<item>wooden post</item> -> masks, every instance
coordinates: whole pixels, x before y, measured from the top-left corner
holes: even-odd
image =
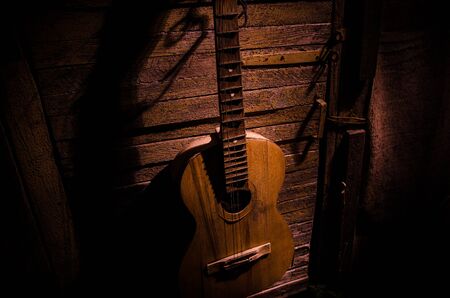
[[[4,128],[5,141],[9,144],[17,171],[18,178],[22,187],[22,196],[26,206],[30,206],[29,216],[34,217],[28,220],[36,223],[38,237],[42,242],[52,272],[56,283],[61,289],[73,283],[78,271],[78,255],[71,215],[62,181],[54,157],[54,149],[51,142],[40,98],[27,62],[15,37],[9,37],[3,46],[6,51],[1,62],[1,79],[4,98],[1,103],[0,118]],[[22,287],[28,287],[25,283]]]
[[[333,29],[332,36],[338,36],[339,32],[345,32],[343,39],[337,39],[332,49],[333,53],[331,57],[328,82],[329,86],[328,107],[328,119],[325,131],[326,135],[321,143],[321,170],[318,196],[312,240],[311,259],[311,279],[316,282],[323,283],[333,283],[341,280],[351,267],[353,232],[355,226],[358,207],[358,195],[361,190],[361,176],[364,166],[364,153],[367,110],[369,103],[376,66],[379,24],[381,5],[375,0],[335,0],[333,14]]]
[[[346,166],[344,172],[339,195],[341,198],[340,238],[338,258],[338,271],[340,275],[345,275],[351,272],[352,267],[352,248],[357,216],[358,206],[362,180],[364,157],[365,139],[366,133],[364,129],[347,130],[344,139],[346,148],[345,153]]]
[[[326,235],[328,228],[332,223],[330,212],[334,209],[329,203],[333,201],[333,195],[330,190],[333,182],[333,166],[336,150],[340,142],[341,135],[336,131],[327,126],[325,128],[325,135],[320,144],[320,149],[321,155],[318,194],[315,212],[312,238],[311,245],[311,254],[310,277],[312,283],[319,282],[321,283],[332,279],[333,263],[333,252],[334,248],[329,247],[330,241],[335,242]],[[332,30],[330,38],[332,55],[338,59],[330,59],[329,64],[328,78],[329,94],[327,100],[327,113],[328,117],[335,117],[339,115],[338,104],[338,100],[340,93],[340,76],[342,65],[342,59],[343,41],[336,38],[344,27],[345,0],[335,0],[332,12]]]

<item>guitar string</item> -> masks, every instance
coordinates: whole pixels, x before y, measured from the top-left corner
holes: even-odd
[[[231,214],[233,223],[235,223],[236,219],[236,211],[239,207],[236,198],[234,189],[235,183],[233,182],[229,185],[230,187],[230,194],[229,194],[231,202]],[[227,127],[227,133],[228,150],[232,153],[228,155],[232,157],[230,163],[231,163],[230,167],[233,172],[233,160],[236,156],[235,147],[231,147],[230,142],[235,142],[230,139],[230,130],[236,130],[236,123],[230,122],[230,127]],[[233,224],[232,223],[233,250],[232,252],[233,254],[237,252],[239,248],[238,234],[237,225]],[[228,61],[235,59],[229,58],[234,56],[233,49],[231,56],[225,49],[222,53]],[[223,39],[222,49],[228,47],[227,40]],[[232,98],[234,94],[234,90],[228,90],[228,96]],[[226,113],[227,117],[232,117],[232,112],[226,109]],[[232,11],[232,7],[226,7],[225,10],[227,12]],[[228,65],[228,72],[230,72],[230,69],[233,70],[232,65]],[[231,177],[231,181],[235,180],[232,173]],[[229,31],[229,28],[222,28],[225,31]],[[222,18],[222,27],[223,25],[224,20]],[[226,2],[227,4],[230,2]]]
[[[229,187],[231,192],[229,195],[227,191],[227,184],[225,187],[226,197],[229,202],[226,203],[231,210],[231,220],[235,223],[231,225],[232,249],[233,254],[241,251],[243,246],[241,226],[239,219],[239,212],[241,207],[240,196],[240,192],[235,190],[239,189],[240,182],[237,182],[239,175],[239,171],[233,171],[233,165],[230,167],[232,171],[230,176],[231,180]],[[229,62],[231,56],[234,61],[237,53],[238,59],[240,62],[240,53],[239,49],[231,50],[231,55],[226,49],[220,51],[219,55],[221,62]],[[224,136],[227,140],[227,142],[231,142],[230,135],[230,130],[239,131],[242,126],[232,122],[231,120],[230,124],[231,128],[222,127],[222,141]],[[234,158],[238,158],[240,154],[230,148],[237,149],[232,144],[228,143],[225,151],[230,159],[231,164],[235,163]],[[232,1],[225,1],[220,4],[222,4],[221,13],[234,11],[238,8],[234,6]],[[222,103],[221,109],[222,111],[221,116],[222,120],[226,119],[234,113],[225,108],[226,104]],[[224,20],[221,18],[217,21],[221,32],[229,30],[224,26]],[[227,48],[226,39],[218,38],[218,43],[221,49]],[[225,94],[232,97],[237,93],[234,89],[232,90],[226,90]],[[225,71],[232,72],[237,70],[238,68],[225,68]],[[237,92],[242,92],[241,78],[239,76],[238,80],[240,84],[239,91]],[[242,148],[245,148],[245,144],[243,144]],[[238,33],[235,33],[238,39]],[[225,78],[225,82],[229,81]],[[227,180],[225,174],[225,181]],[[233,138],[239,135],[237,134]],[[225,239],[227,238],[225,234]]]
[[[243,244],[243,240],[242,238],[243,234],[241,228],[241,222],[238,217],[237,220],[237,224],[238,234],[240,238],[238,242],[238,243],[242,247],[238,247],[238,253],[242,251]],[[240,191],[237,191],[236,195],[237,197],[238,210],[240,211],[241,207],[240,196]],[[236,38],[239,43],[239,17],[237,17],[235,21],[236,23],[238,32],[236,34]],[[242,91],[242,81],[241,77],[238,77],[239,87],[239,91],[243,96]],[[244,141],[245,139],[245,126],[242,125],[244,120],[243,121],[243,117],[239,126],[238,131],[243,127],[244,127]],[[241,61],[240,53],[240,49],[238,47],[236,50],[238,58],[237,60]],[[239,10],[238,9],[238,6],[236,1],[234,1],[235,11]],[[239,172],[237,169],[236,171],[236,175],[237,177]],[[237,189],[241,185],[238,181]],[[246,147],[245,143],[241,146],[244,148]],[[240,105],[243,105],[243,100],[241,100]],[[240,111],[240,115],[242,113],[241,109]],[[245,153],[241,153],[239,154],[243,154]],[[239,217],[239,215],[236,216]]]
[[[241,227],[239,218],[239,214],[241,207],[240,200],[239,195],[240,197],[240,191],[236,190],[239,188],[239,182],[236,182],[239,176],[237,166],[234,172],[234,176],[232,186],[232,195],[234,202],[235,200],[235,205],[233,209],[235,218],[234,219],[236,231],[235,236],[236,234],[236,240],[237,244],[236,249],[233,253],[239,253],[242,248],[242,238]],[[240,60],[240,54],[239,49],[233,49],[232,52],[233,60]],[[237,11],[237,5],[236,1],[230,1],[231,6],[230,11]],[[240,130],[241,126],[240,122],[239,125],[234,125],[234,131],[235,133]],[[235,33],[235,38],[239,38],[239,32]],[[234,23],[239,21],[234,17],[232,22]],[[238,77],[239,86],[241,84],[240,77]],[[234,156],[238,157],[240,153],[235,153]],[[239,59],[234,59],[236,56],[236,52]],[[239,29],[237,28],[231,28],[234,29]],[[234,71],[238,68],[234,69]]]
[[[236,222],[238,214],[236,211],[239,209],[239,202],[237,201],[235,189],[235,182],[232,182],[230,192],[231,190],[232,205],[233,222],[236,224],[233,224],[234,230],[235,248],[233,253],[237,253],[239,250],[239,233],[238,226],[239,222]],[[227,52],[227,58],[233,60],[235,56],[235,50],[231,50],[231,55]],[[236,134],[237,127],[236,123],[230,122],[231,129],[228,131],[233,130]],[[228,147],[233,149],[234,153],[232,153],[232,157],[237,157],[236,147]],[[230,167],[233,171],[235,161],[233,160]],[[229,91],[231,98],[235,91],[234,89]],[[233,11],[233,7],[229,7],[227,11]],[[231,116],[234,113],[230,112]],[[228,135],[229,142],[231,141]],[[235,176],[231,181],[234,181]],[[233,82],[233,79],[229,80]],[[234,68],[229,68],[233,69],[234,72]],[[232,33],[235,34],[237,33]],[[227,46],[229,45],[224,45]]]
[[[226,116],[226,114],[224,110],[223,103],[221,102],[220,106],[222,125],[221,124],[222,146],[222,150],[224,149],[223,147],[224,143],[223,142],[225,134],[225,126],[223,121],[225,120]],[[220,76],[220,70],[221,68],[220,63],[223,63],[222,59],[223,59],[222,53],[218,51],[219,59],[218,76]],[[222,30],[222,19],[218,18],[217,21],[217,25],[218,29],[217,32],[221,32]],[[224,220],[223,222],[224,228],[224,239],[227,239],[227,225]],[[221,47],[222,39],[221,37],[217,36],[217,44],[219,48]],[[223,94],[221,90],[221,86],[220,77],[219,78],[219,85],[220,99],[222,99]],[[223,213],[223,216],[225,216],[225,211],[222,204],[221,208]],[[224,181],[226,182],[226,178],[225,171],[224,169]],[[222,4],[220,0],[218,5]],[[227,249],[228,248],[227,244],[225,244]],[[227,242],[227,240],[224,241]],[[221,10],[220,8],[219,11]]]
[[[236,180],[237,172],[232,172],[234,175],[232,174],[231,193],[233,221],[235,243],[235,247],[233,253],[239,252],[240,241],[239,240],[239,230],[238,211],[240,207],[238,197],[239,193],[235,191],[236,186],[236,182],[233,182]],[[227,1],[226,3],[230,5],[226,9],[227,12],[235,12],[233,1]],[[231,49],[231,56],[228,52],[227,58],[230,59],[235,60],[236,52],[236,48],[235,50]],[[238,129],[237,123],[230,122],[234,124],[229,125],[233,128],[234,134]],[[235,89],[229,91],[232,98],[235,93]],[[237,157],[238,153],[235,152],[231,154],[233,157]],[[230,28],[226,28],[225,31],[230,31],[227,29],[233,29],[231,25]],[[233,151],[236,151],[236,147],[233,146]],[[238,33],[233,33],[235,38]],[[231,22],[234,23],[235,19],[233,18]],[[234,160],[230,162],[232,165],[235,161]],[[233,171],[234,166],[231,166],[232,171]],[[224,44],[225,48],[229,45]],[[228,135],[228,139],[230,143],[230,139]],[[234,68],[229,68],[232,69],[234,72]],[[235,140],[231,141],[234,143]],[[233,81],[233,79],[230,80]],[[232,114],[232,112],[229,113]]]
[[[234,203],[233,193],[230,194],[231,198],[228,197],[227,183],[227,177],[226,172],[224,167],[225,194],[225,199],[228,201],[224,204],[233,210],[235,206],[234,207],[235,201]],[[236,236],[235,225],[231,224],[231,231],[232,245],[231,249],[233,253],[236,248]],[[222,103],[222,119],[228,119],[228,112],[225,107],[225,103]],[[229,131],[224,124],[222,130],[222,134],[229,142]],[[228,57],[225,55],[223,49],[219,52],[221,62],[228,62],[227,59]],[[220,32],[226,31],[224,29],[224,21],[221,17],[218,22],[220,25]],[[218,43],[221,49],[225,46],[224,38],[221,36]],[[234,157],[231,151],[231,147],[228,145],[226,149],[227,156]],[[218,1],[222,4],[221,11],[222,15],[226,10],[225,3]],[[225,94],[230,95],[229,91],[225,91]],[[223,140],[224,138],[222,137],[223,146],[226,146]],[[225,229],[225,238],[227,238],[227,234]],[[234,219],[232,214],[232,220]],[[222,85],[222,81],[220,84]]]
[[[238,189],[237,188],[237,182],[232,182],[232,196],[235,205],[233,209],[234,219],[235,224],[234,224],[236,232],[235,231],[236,243],[236,249],[233,253],[237,253],[240,251],[240,247],[241,241],[240,241],[239,216],[240,207],[239,200],[239,192],[234,190]],[[235,11],[235,7],[236,2],[234,0],[234,6],[232,1],[230,1],[231,6],[228,11]],[[235,50],[231,50],[233,59],[235,61],[236,51],[239,55],[238,49],[233,49]],[[232,127],[233,127],[234,133],[239,130],[239,126],[235,123]],[[238,172],[234,169],[234,177],[232,181],[236,181],[237,175]],[[234,152],[234,157],[238,157],[239,153]],[[238,33],[233,33],[235,38],[238,38]],[[238,20],[233,18],[232,23]],[[232,148],[236,150],[236,146]],[[233,90],[234,93],[237,90]],[[231,162],[235,164],[235,161]],[[232,170],[234,167],[232,165]],[[233,71],[235,70],[233,67]],[[230,80],[233,81],[233,79]],[[230,28],[233,29],[235,28]]]

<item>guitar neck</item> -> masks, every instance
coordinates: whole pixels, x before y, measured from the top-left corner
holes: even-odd
[[[239,9],[237,0],[216,0],[214,3],[214,16],[215,34],[217,77],[220,116],[221,136],[224,160],[225,182],[227,192],[235,188],[241,187],[247,183],[247,161],[245,127],[243,101],[241,64],[239,40]]]

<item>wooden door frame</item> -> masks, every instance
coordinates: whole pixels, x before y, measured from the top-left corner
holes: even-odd
[[[367,114],[376,69],[382,1],[374,0],[333,0],[333,8],[331,42],[327,98],[328,109],[325,135],[320,145],[320,166],[318,194],[315,212],[311,248],[310,278],[312,283],[335,284],[347,280],[352,271],[353,247],[353,239],[356,226],[360,195],[364,186],[364,175],[367,165],[368,139]]]

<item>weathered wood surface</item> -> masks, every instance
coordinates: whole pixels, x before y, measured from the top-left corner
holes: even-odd
[[[151,128],[161,133],[153,136],[154,141],[161,140],[173,137],[182,137],[188,134],[192,135],[197,134],[211,133],[218,124],[219,117],[217,105],[213,101],[206,98],[201,98],[188,101],[181,101],[162,103],[144,111],[140,117],[127,125],[127,131],[139,128]],[[254,128],[264,126],[298,122],[303,121],[308,114],[313,112],[312,119],[304,123],[306,131],[302,133],[305,136],[318,133],[314,126],[319,115],[314,109],[311,104],[299,105],[292,104],[301,97],[282,98],[278,97],[273,98],[255,97],[255,102],[252,100],[244,106],[247,117],[246,124],[248,128]],[[56,139],[61,140],[72,139],[78,135],[77,128],[77,123],[80,119],[75,115],[63,115],[61,116],[50,117],[51,124]],[[192,123],[188,126],[196,127],[193,132],[186,127],[179,128],[175,125],[183,123]],[[167,130],[172,128],[171,133],[167,132],[168,136],[165,136],[164,130]],[[270,95],[270,92],[257,92],[261,94]],[[261,100],[268,99],[264,103],[259,100]],[[153,138],[149,135],[147,141]],[[162,132],[159,128],[163,128]]]
[[[107,13],[103,11],[84,11],[58,10],[49,13],[46,18],[30,21],[28,31],[29,37],[32,42],[32,56],[37,68],[90,63],[95,62],[95,52],[98,47],[98,37]],[[299,2],[260,4],[250,4],[247,11],[252,17],[248,19],[247,27],[274,26],[320,24],[329,22],[331,11],[330,1],[305,2],[300,0]],[[170,38],[174,38],[173,33],[180,34],[180,29],[184,26],[174,26],[186,16],[189,8],[169,9],[162,25],[158,38],[163,41],[167,36],[167,32],[171,32]],[[194,10],[194,14],[205,18],[204,30],[208,30],[211,39],[213,27],[211,7],[199,7]],[[190,36],[183,38],[184,42],[188,44],[191,39],[196,37],[200,34],[192,32]],[[198,24],[187,28],[191,31],[197,31],[201,29]],[[243,49],[247,46],[245,40],[250,41],[252,38],[242,39]],[[209,51],[213,51],[212,38],[208,43]],[[172,51],[156,51],[165,55]],[[250,37],[253,32],[249,31]],[[296,34],[301,34],[301,30]],[[75,22],[77,26],[73,26]]]
[[[113,1],[111,0],[67,0],[57,6],[58,7],[68,9],[85,9],[83,10],[95,8],[97,9],[102,8],[102,9],[110,7]],[[177,7],[206,6],[210,6],[213,0],[206,0],[202,1],[194,0],[179,0],[170,2],[172,7]],[[256,2],[257,3],[275,3],[279,2],[283,3],[288,2],[292,2],[292,0],[247,0],[247,3],[251,4]],[[322,2],[325,0],[308,0],[308,2]]]
[[[353,242],[355,233],[361,188],[363,171],[365,144],[366,132],[362,129],[358,130],[347,130],[345,135],[346,149],[345,159],[347,160],[343,181],[345,184],[345,188],[341,194],[342,201],[340,234],[338,271],[342,274],[351,274],[352,266]]]
[[[321,149],[324,153],[324,157],[321,175],[321,184],[318,190],[318,200],[317,205],[319,209],[318,216],[314,218],[318,236],[313,240],[315,249],[311,255],[311,278],[318,280],[326,274],[327,266],[330,262],[326,260],[327,256],[327,242],[329,238],[326,233],[321,231],[326,229],[328,223],[325,213],[329,211],[329,206],[335,199],[330,191],[332,180],[334,160],[336,151],[341,138],[338,132],[327,126],[324,131],[326,135],[322,144]],[[329,77],[329,94],[327,100],[327,116],[339,116],[339,99],[342,92],[340,85],[341,79],[343,42],[335,42],[332,49],[339,59],[330,62],[328,71]],[[331,40],[335,40],[335,37],[339,30],[345,28],[345,24],[344,20],[345,14],[345,0],[335,0],[333,4],[334,13],[331,26]]]
[[[295,247],[294,254],[294,260],[291,267],[284,275],[281,280],[277,282],[267,289],[250,297],[286,297],[286,295],[291,295],[305,290],[307,286],[308,278],[309,249],[309,245],[312,229],[312,219],[304,222],[292,224],[289,227],[293,234]]]
[[[196,137],[178,140],[173,140],[155,143],[151,143],[147,145],[140,145],[137,147],[127,147],[116,150],[117,159],[110,162],[117,163],[117,181],[122,183],[118,185],[136,184],[140,182],[149,181],[154,177],[187,145],[196,139]],[[281,146],[286,155],[287,166],[286,170],[288,173],[306,169],[313,168],[317,165],[318,159],[317,151],[311,151],[317,148],[317,144],[310,144],[309,140],[297,142],[292,142],[287,145]],[[61,161],[63,172],[66,177],[72,177],[74,161],[73,156],[67,155]],[[71,146],[66,143],[60,143],[60,152],[66,154],[72,151],[70,148],[64,149],[66,145]],[[130,164],[128,160],[135,160]],[[304,152],[306,148],[307,152]]]
[[[126,122],[112,151],[113,162],[117,167],[112,183],[118,198],[117,207],[133,205],[136,193],[142,193],[155,177],[169,166],[176,154],[191,141],[214,132],[219,120],[215,67],[211,1],[179,1],[167,11],[159,27],[150,29],[141,37],[147,40],[151,50],[134,70],[131,66],[128,75],[112,87],[117,92],[116,109],[127,115],[138,111],[136,118]],[[285,180],[279,196],[278,208],[288,222],[294,238],[294,262],[281,281],[261,293],[259,297],[276,297],[302,290],[307,280],[307,268],[318,175],[318,140],[314,138],[318,131],[318,110],[313,107],[315,100],[326,97],[326,71],[317,77],[319,66],[313,63],[243,69],[244,104],[246,115],[246,127],[276,142],[284,152],[287,164]],[[90,76],[98,69],[96,52],[103,44],[101,33],[108,13],[104,8],[110,7],[109,0],[70,0],[34,19],[29,20],[25,29],[31,62],[52,135],[55,140],[62,173],[70,190],[73,182],[76,152],[74,146],[82,135],[78,128],[80,121],[79,101],[85,94],[85,87],[94,84]],[[330,36],[331,1],[249,1],[247,26],[240,33],[241,54],[244,60],[263,55],[294,55],[300,52],[319,52]],[[204,16],[204,23],[186,27],[174,25],[186,15],[194,3],[195,8],[191,11],[197,16]],[[205,32],[206,36],[188,56],[184,56]],[[124,62],[111,60],[112,71],[120,71],[114,66]],[[106,122],[99,127],[108,127]],[[170,42],[178,38],[178,42]]]
[[[244,57],[242,63],[244,67],[268,66],[273,66],[290,65],[299,64],[312,63],[319,62],[319,57],[322,50],[312,50],[308,51],[301,51],[289,53],[277,54],[273,54],[257,55],[249,57]]]
[[[0,114],[11,149],[14,153],[15,161],[25,197],[39,228],[39,235],[41,239],[57,284],[62,288],[72,283],[76,278],[79,270],[77,245],[75,239],[75,234],[70,210],[62,180],[55,160],[54,151],[50,138],[40,97],[30,70],[21,48],[13,37],[7,43],[10,57],[6,56],[1,62],[3,67],[0,73],[0,78],[3,83],[4,99],[1,107]]]
[[[2,177],[0,184],[3,193],[2,198],[2,207],[0,210],[0,230],[2,237],[0,241],[2,249],[1,261],[2,266],[0,270],[4,274],[9,274],[12,272],[31,272],[27,278],[12,275],[2,277],[2,283],[3,289],[14,291],[17,293],[27,292],[16,288],[32,279],[44,275],[51,277],[46,280],[41,280],[39,285],[41,289],[53,287],[56,279],[56,275],[52,267],[49,256],[46,252],[46,247],[39,229],[39,224],[36,217],[33,213],[32,206],[26,193],[24,187],[20,173],[13,150],[8,139],[3,124],[0,120],[0,177]]]
[[[290,275],[285,279],[283,279],[283,283],[260,292],[249,297],[255,298],[258,297],[264,297],[268,298],[277,297],[286,297],[288,292],[290,296],[301,292],[306,290],[307,288],[308,277],[307,276],[307,270],[306,266],[294,273],[302,277],[296,278]]]
[[[180,59],[180,56],[172,56],[161,58],[148,58],[149,67],[141,69],[135,78],[123,82],[120,89],[121,95],[120,105],[135,105],[139,103],[145,105],[150,105],[160,101],[216,94],[217,90],[215,85],[216,75],[209,70],[215,67],[214,54],[200,55],[194,54],[181,67],[176,77],[169,79],[164,78]],[[89,83],[89,77],[94,67],[90,65],[83,65],[43,70],[37,73],[40,90],[49,107],[49,112],[53,114],[55,109],[61,105],[66,109],[72,107],[73,103],[82,95],[82,87]],[[263,88],[269,88],[307,84],[317,75],[317,66],[295,66],[294,67],[249,69],[243,70],[243,82],[244,90],[248,91]],[[317,82],[324,82],[326,76],[322,75]]]
[[[27,31],[28,36],[33,43],[53,41],[75,40],[88,39],[97,36],[101,29],[104,22],[107,11],[103,10],[60,10],[56,9],[51,11],[47,12],[46,18],[38,18],[30,22]],[[251,3],[248,6],[248,14],[252,17],[248,19],[247,27],[292,25],[301,24],[329,23],[331,14],[331,5],[330,1],[323,1],[307,1],[290,2],[278,3],[261,3],[257,4]],[[168,10],[166,19],[160,28],[160,32],[177,31],[175,32],[185,31],[180,27],[174,27],[174,25],[180,22],[192,7],[182,7]],[[213,30],[212,15],[212,10],[210,5],[193,8],[196,15],[203,15],[207,16],[207,23],[204,29]],[[190,27],[188,31],[194,31],[202,29],[197,25],[194,27]]]
[[[203,137],[202,135],[197,137],[187,137],[183,138],[150,143],[132,146],[128,146],[115,148],[113,156],[116,159],[110,161],[117,164],[118,169],[134,168],[154,164],[158,164],[170,162],[184,148],[191,143]],[[301,159],[307,157],[314,148],[317,148],[317,143],[312,139],[307,136],[299,139],[295,131],[289,131],[282,132],[273,140],[277,142],[281,142],[286,143],[281,146],[286,155],[288,165],[287,172],[296,170],[295,164],[299,164],[306,161]],[[64,141],[57,144],[63,164],[70,164],[72,159],[75,155],[72,141]],[[285,129],[294,128],[299,125],[288,124],[272,127],[264,127],[259,129],[255,129],[255,132],[267,132],[265,135],[269,136],[277,132],[277,128]]]
[[[241,29],[240,41],[242,50],[246,50],[263,49],[269,47],[288,47],[302,45],[316,45],[325,43],[329,35],[330,26],[327,23],[323,24],[308,24],[262,27],[250,27]],[[38,68],[47,68],[56,66],[73,65],[82,65],[95,62],[95,53],[98,48],[98,41],[94,40],[84,40],[82,41],[65,41],[59,42],[52,47],[52,43],[48,42],[40,48],[36,48],[33,53],[39,63],[35,66]],[[151,42],[155,44],[153,49],[149,56],[150,58],[163,57],[177,55],[182,55],[189,51],[194,43],[198,40],[201,40],[196,51],[200,54],[214,53],[214,36],[213,31],[207,30],[205,39],[201,36],[206,33],[199,31],[177,32],[170,34],[171,38],[178,40],[176,43],[168,43],[164,34],[153,38]],[[69,51],[73,51],[74,55],[67,53]]]

